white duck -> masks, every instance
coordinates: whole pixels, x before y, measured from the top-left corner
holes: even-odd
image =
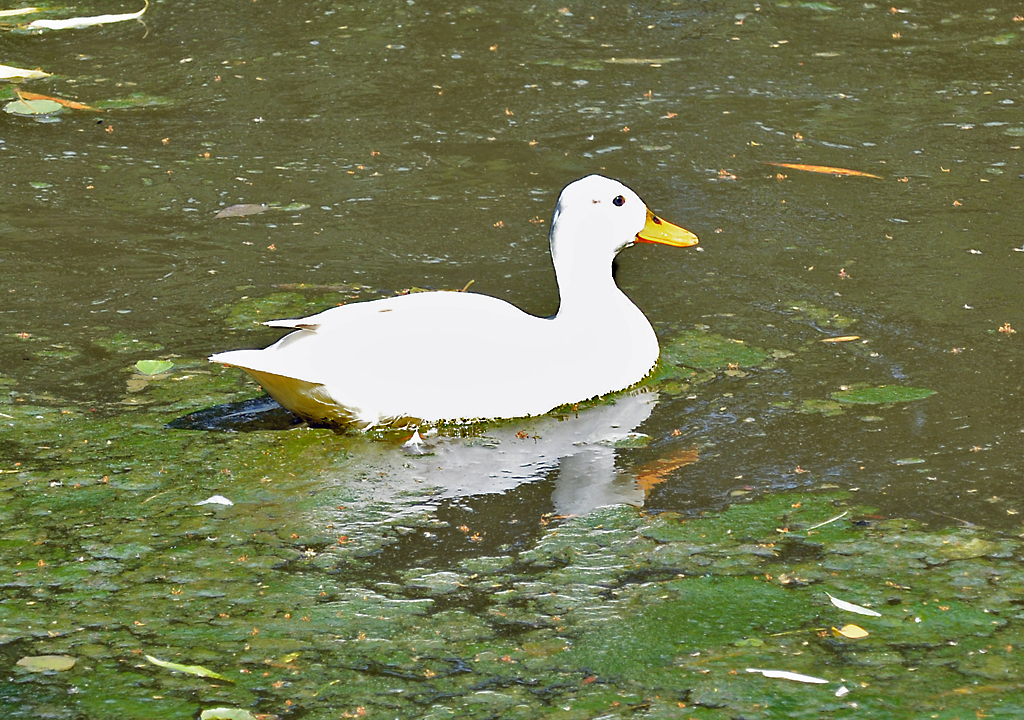
[[[618,251],[639,241],[685,247],[698,243],[697,236],[652,214],[633,190],[614,180],[593,174],[568,185],[561,194],[552,219],[550,245],[560,296],[559,311],[551,318],[535,317],[504,301],[480,294],[442,291],[418,293],[336,307],[306,318],[269,321],[265,325],[296,330],[266,349],[229,351],[211,356],[210,360],[241,368],[254,377],[275,400],[293,412],[316,421],[369,427],[542,415],[557,407],[628,388],[643,379],[659,358],[659,344],[650,322],[614,283],[611,264]]]

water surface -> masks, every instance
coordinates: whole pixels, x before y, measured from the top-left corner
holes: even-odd
[[[10,399],[0,441],[7,518],[21,549],[36,541],[34,520],[53,510],[53,482],[96,484],[95,499],[47,525],[47,538],[65,535],[70,559],[92,542],[80,521],[105,515],[103,547],[144,541],[108,536],[119,521],[165,523],[216,491],[266,509],[268,526],[325,522],[342,495],[378,503],[381,518],[421,512],[450,529],[412,533],[367,565],[373,579],[448,567],[454,558],[532,548],[559,506],[559,468],[498,494],[419,492],[414,477],[385,493],[373,484],[384,468],[404,463],[397,438],[380,441],[300,428],[230,434],[161,428],[183,414],[259,394],[240,374],[203,364],[212,351],[269,344],[279,335],[253,321],[419,287],[463,288],[503,297],[538,315],[554,313],[558,299],[546,246],[550,215],[561,186],[593,171],[619,178],[640,193],[652,209],[701,236],[701,252],[646,246],[629,249],[617,261],[617,281],[651,319],[664,342],[696,329],[762,349],[774,359],[730,373],[728,363],[683,392],[666,392],[636,429],[651,438],[645,447],[617,449],[610,462],[629,482],[653,462],[696,449],[700,459],[681,463],[646,489],[645,509],[694,516],[767,491],[835,486],[878,512],[943,525],[964,521],[1019,533],[1022,408],[1020,294],[1024,244],[1019,205],[1024,135],[1020,67],[1021,20],[1009,10],[973,3],[676,2],[598,5],[286,2],[153,2],[142,23],[127,23],[56,33],[5,32],[3,63],[55,73],[20,87],[93,105],[120,99],[130,106],[98,114],[69,110],[48,123],[3,114],[0,129],[6,203],[0,211],[1,379]],[[857,384],[917,387],[937,391],[928,399],[882,406],[836,406],[831,395]],[[216,220],[216,212],[237,202],[309,206]],[[136,360],[165,358],[178,364],[170,376],[149,381],[132,371]],[[837,177],[768,165],[781,162],[849,168],[880,177]],[[322,542],[362,533],[347,514]],[[134,5],[76,6],[77,15],[135,11]],[[185,531],[227,536],[196,517]],[[467,546],[460,526],[489,530]],[[828,344],[823,339],[850,334],[859,340]]]

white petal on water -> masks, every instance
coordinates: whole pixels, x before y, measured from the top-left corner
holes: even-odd
[[[841,609],[854,613],[868,616],[881,617],[881,614],[871,609],[856,605],[834,597],[827,593],[826,593],[833,605]]]
[[[149,6],[149,0],[145,0],[145,5],[142,10],[133,13],[98,15],[100,16],[79,17],[56,20],[35,20],[24,27],[30,30],[45,30],[76,29],[137,19],[141,18]]]
[[[754,673],[759,673],[767,677],[772,678],[785,679],[799,682],[815,684],[823,684],[828,683],[828,680],[783,670],[767,670],[755,668],[747,668],[747,672]]]
[[[229,506],[235,504],[229,499],[220,495],[215,495],[205,500],[195,503],[196,506],[211,504],[227,505]]]

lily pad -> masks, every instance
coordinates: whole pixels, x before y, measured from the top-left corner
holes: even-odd
[[[21,667],[33,672],[45,672],[50,671],[57,672],[66,671],[72,668],[76,663],[76,659],[70,656],[56,655],[27,656],[17,661],[17,666]]]
[[[891,385],[886,386],[859,388],[853,388],[830,394],[834,400],[841,403],[860,404],[889,404],[907,402],[924,399],[933,395],[937,392],[930,389]]]
[[[58,103],[51,100],[28,100],[20,99],[11,102],[4,106],[4,111],[10,114],[22,116],[39,116],[52,115],[58,113],[64,108]]]
[[[202,711],[200,716],[200,720],[257,720],[257,716],[247,710],[239,708],[212,708]]]
[[[144,375],[155,375],[169,371],[174,365],[173,361],[162,360],[140,360],[135,365],[135,369],[140,373]]]

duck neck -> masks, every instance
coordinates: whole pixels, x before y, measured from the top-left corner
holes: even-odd
[[[632,303],[616,285],[612,273],[612,257],[590,251],[580,242],[559,243],[559,248],[553,258],[560,299],[559,308],[556,318],[565,319],[584,317],[606,316],[611,308]]]

